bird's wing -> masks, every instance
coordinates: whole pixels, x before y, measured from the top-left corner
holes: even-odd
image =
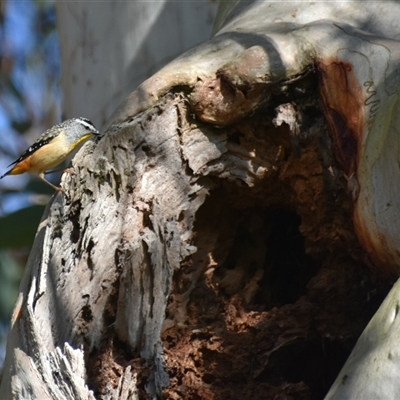
[[[61,133],[60,129],[55,129],[59,127],[55,126],[55,127],[48,129],[17,159],[7,166],[7,168],[13,165],[15,165],[27,158],[40,148],[49,143],[57,136]]]

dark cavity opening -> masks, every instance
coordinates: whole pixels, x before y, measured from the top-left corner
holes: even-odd
[[[226,295],[231,296],[238,293],[242,293],[248,306],[266,310],[286,304],[293,303],[306,292],[308,282],[316,272],[312,258],[306,254],[304,237],[300,233],[301,218],[295,213],[284,209],[270,209],[252,208],[252,209],[240,212],[236,227],[229,251],[223,265],[217,269],[216,274],[218,285]]]
[[[305,251],[305,241],[300,231],[301,218],[296,214],[290,211],[280,209],[276,209],[267,214],[270,226],[270,233],[266,245],[266,251],[264,267],[265,272],[263,278],[260,282],[260,290],[256,298],[256,303],[264,304],[269,308],[295,302],[300,297],[305,294],[308,282],[315,273],[315,269],[312,259]]]

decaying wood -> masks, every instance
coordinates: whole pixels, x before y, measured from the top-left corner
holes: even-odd
[[[400,364],[399,353],[399,321],[398,312],[400,303],[399,290],[399,280],[393,288],[390,294],[385,300],[376,314],[372,319],[363,333],[349,358],[326,397],[327,400],[359,398],[369,398],[380,399],[397,398],[399,393],[399,386],[396,373]]]
[[[388,288],[367,270],[369,265],[387,276],[396,276],[398,266],[397,179],[400,171],[397,156],[396,73],[400,59],[398,41],[381,38],[392,31],[383,23],[398,18],[400,7],[393,1],[391,14],[382,10],[382,26],[375,22],[368,33],[361,31],[361,18],[355,21],[339,3],[329,8],[317,3],[272,3],[256,2],[230,21],[217,37],[180,57],[141,85],[115,113],[102,140],[86,144],[74,161],[75,174],[64,174],[62,183],[68,195],[57,194],[45,213],[24,279],[9,340],[0,398],[87,398],[120,399],[164,396],[168,398],[273,398],[278,395],[300,399],[324,395],[353,344]],[[378,388],[372,378],[367,383],[360,372],[353,396]],[[376,14],[378,7],[364,8],[364,19]],[[328,358],[336,367],[325,372]],[[391,385],[391,393],[399,393],[398,385]],[[385,305],[380,312],[389,314]]]

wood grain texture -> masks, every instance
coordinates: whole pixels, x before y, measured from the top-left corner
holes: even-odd
[[[0,394],[0,398],[115,399],[139,398],[145,394],[155,399],[169,383],[161,338],[162,330],[187,323],[186,307],[199,279],[206,281],[209,296],[219,283],[219,296],[233,296],[252,265],[256,270],[244,289],[245,306],[254,299],[264,272],[260,265],[269,264],[255,256],[269,238],[269,213],[275,206],[292,212],[299,218],[298,236],[304,235],[303,250],[319,261],[333,258],[344,271],[342,280],[331,279],[332,269],[326,268],[309,287],[315,298],[339,299],[356,260],[369,259],[391,275],[398,273],[398,184],[400,172],[398,160],[398,104],[400,47],[391,30],[398,26],[399,4],[391,1],[392,13],[372,4],[362,8],[363,19],[353,20],[355,3],[334,2],[329,8],[323,3],[300,2],[292,12],[287,11],[294,3],[285,3],[285,20],[281,20],[283,5],[261,1],[233,19],[216,38],[184,54],[142,84],[116,111],[99,143],[87,143],[74,160],[75,174],[64,174],[62,184],[68,195],[58,194],[48,206],[36,238],[13,318]],[[341,81],[340,97],[348,81],[357,82],[357,116],[355,126],[358,151],[344,152],[349,168],[339,169],[326,123],[331,123],[331,132],[344,132],[355,107],[347,107],[329,90],[317,92],[317,74],[321,85]],[[315,303],[300,316],[303,330],[289,329],[264,354],[292,341],[303,340],[318,321],[313,320]],[[270,309],[245,313],[247,307],[231,303],[224,322],[227,330],[236,326],[237,319],[257,315],[256,323],[270,319]],[[346,396],[357,399],[359,389],[386,393],[375,370],[375,381],[367,379],[368,364],[354,375],[357,382]],[[399,393],[397,364],[381,363],[392,392]],[[217,186],[216,179],[225,192],[211,201],[203,211],[212,217],[199,219],[199,209]],[[212,307],[204,294],[198,314],[204,313],[210,320],[219,316],[219,307]],[[346,337],[352,309],[347,303],[339,308],[347,317],[336,337]],[[225,276],[215,268],[224,264],[229,254],[227,248],[238,246]],[[183,290],[170,298],[175,273],[183,275]],[[249,244],[234,237],[239,225],[255,240]],[[397,299],[381,309],[385,316],[398,315]],[[323,317],[315,335],[331,337]],[[378,336],[377,343],[386,339],[372,323],[369,334]],[[350,275],[361,293],[366,280]],[[268,354],[255,378],[268,371]],[[205,385],[199,376],[189,375],[190,384]],[[216,210],[229,217],[224,225],[218,222]],[[375,21],[369,34],[361,21]],[[351,81],[338,64],[354,71]],[[277,323],[278,330],[287,323],[287,313]],[[273,98],[278,108],[262,109]],[[307,303],[299,290],[298,308]],[[242,216],[243,209],[251,208],[248,221]],[[336,110],[341,118],[325,118]],[[309,111],[307,126],[300,120]],[[332,283],[337,284],[332,292],[324,289]],[[241,249],[247,249],[249,257],[241,257]],[[331,67],[321,70],[324,59]],[[393,334],[390,344],[399,346]],[[267,281],[265,286],[272,291],[273,283]],[[180,271],[184,261],[189,271]]]

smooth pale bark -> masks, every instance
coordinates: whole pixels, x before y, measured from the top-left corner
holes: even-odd
[[[75,398],[92,398],[83,380],[83,361],[111,328],[119,340],[137,350],[141,357],[154,364],[146,389],[153,396],[157,396],[168,382],[160,338],[173,274],[185,258],[197,252],[192,243],[193,225],[197,212],[213,185],[207,174],[250,187],[275,173],[272,165],[228,141],[223,130],[219,134],[215,126],[229,126],[267,102],[273,90],[283,89],[317,67],[320,78],[320,90],[326,117],[336,142],[336,148],[352,194],[354,210],[354,227],[360,242],[371,261],[389,276],[398,274],[399,256],[399,146],[397,101],[399,88],[400,45],[396,38],[400,15],[400,5],[395,2],[344,3],[340,2],[259,2],[248,5],[221,30],[215,38],[187,52],[150,78],[131,94],[110,120],[105,137],[98,144],[88,143],[75,159],[75,175],[64,175],[63,183],[68,195],[58,194],[47,209],[26,273],[9,341],[0,398],[23,397],[68,399],[73,390]],[[330,398],[368,398],[371,394],[387,398],[399,398],[397,351],[397,302],[389,297],[367,330],[349,363],[362,358],[367,348],[362,343],[373,337],[379,356],[379,369],[372,363],[361,363],[356,374],[344,372],[353,383],[344,397],[339,384],[333,387]],[[120,399],[136,396],[135,379],[128,366],[125,370],[116,389],[110,384],[103,398]],[[296,131],[296,123],[281,110],[281,117]],[[388,321],[390,333],[375,321]],[[61,377],[52,372],[63,364]],[[170,93],[174,87],[186,88],[183,92]],[[347,381],[342,373],[339,378],[344,386]],[[398,297],[396,285],[390,296]]]
[[[62,66],[63,111],[65,118],[84,116],[91,119],[100,129],[124,98],[143,81],[175,57],[195,45],[210,38],[212,25],[217,8],[217,2],[207,1],[184,2],[164,1],[151,2],[141,1],[117,1],[108,0],[99,2],[86,1],[82,2],[55,2],[57,17],[57,28],[59,35]]]
[[[356,345],[353,351],[328,394],[325,400],[368,399],[384,400],[398,398],[400,391],[398,377],[400,366],[400,321],[399,317],[400,301],[400,281],[398,281],[366,328]]]

